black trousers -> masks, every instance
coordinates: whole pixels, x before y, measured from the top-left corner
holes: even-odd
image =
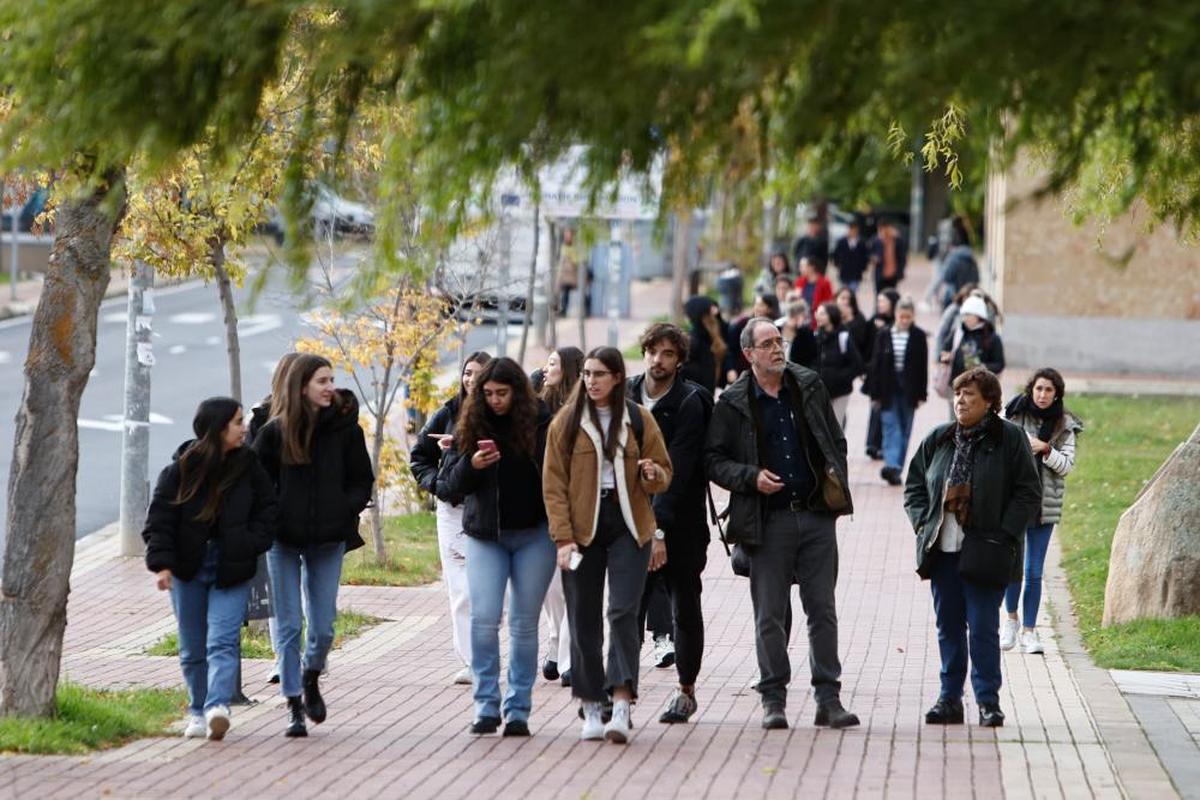
[[[866,444],[867,449],[878,451],[882,451],[883,439],[883,431],[880,410],[872,404],[870,414]]]
[[[639,631],[648,630],[654,638],[663,635],[673,636],[674,630],[673,615],[670,592],[667,586],[664,569],[648,573],[639,616]]]
[[[614,499],[601,501],[595,537],[589,546],[581,548],[582,560],[576,571],[563,571],[563,584],[571,637],[572,695],[586,701],[601,701],[616,687],[627,687],[637,697],[641,640],[639,628],[639,613],[651,552],[651,544],[640,546],[625,524],[618,501]],[[608,579],[609,600],[607,614],[611,639],[606,666],[603,662],[604,620],[603,600],[606,574]]]
[[[705,638],[701,599],[702,581],[701,577],[707,561],[707,543],[667,532],[667,563],[658,571],[651,573],[642,605],[640,629],[644,629],[648,617],[651,630],[656,634],[663,632],[654,621],[654,605],[658,600],[652,594],[651,582],[659,582],[669,599],[669,625],[665,632],[672,632],[675,649],[676,669],[682,686],[694,686],[701,667]]]

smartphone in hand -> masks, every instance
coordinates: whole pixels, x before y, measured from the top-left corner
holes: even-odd
[[[478,450],[485,452],[493,452],[497,451],[497,447],[495,441],[490,439],[482,439],[477,442]]]

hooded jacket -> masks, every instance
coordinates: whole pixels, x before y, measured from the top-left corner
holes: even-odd
[[[768,498],[757,490],[757,476],[766,463],[764,435],[752,384],[753,374],[748,370],[724,392],[715,406],[705,448],[705,462],[710,480],[730,491],[726,542],[753,546],[762,543]],[[848,481],[846,441],[842,430],[834,416],[829,394],[816,372],[789,363],[784,372],[796,416],[804,421],[805,454],[817,483],[808,504],[812,510],[839,515],[853,513],[853,504]]]
[[[280,418],[271,419],[262,429],[252,445],[277,490],[280,507],[279,540],[293,548],[344,542],[348,552],[364,545],[358,532],[359,516],[369,503],[374,483],[374,474],[362,429],[359,425],[359,402],[350,390],[338,390],[334,405],[320,411],[317,417],[308,464],[288,465],[283,463]]]
[[[983,366],[998,376],[1005,367],[1005,356],[1002,340],[989,321],[985,320],[981,326],[973,330],[966,328],[965,323],[960,324],[962,333],[952,357],[951,382],[972,366]]]
[[[278,509],[274,490],[268,475],[253,452],[243,447],[231,452],[226,459],[245,459],[247,463],[240,479],[227,490],[215,521],[207,522],[196,520],[207,501],[209,487],[205,486],[192,498],[181,505],[176,503],[181,481],[179,460],[194,440],[189,440],[180,445],[168,466],[162,470],[154,490],[142,534],[146,547],[145,562],[151,572],[169,569],[178,580],[189,581],[195,577],[203,561],[209,539],[214,538],[220,547],[216,581],[218,587],[225,588],[240,584],[255,577],[258,555],[270,549],[276,530]]]
[[[460,396],[456,395],[449,400],[431,416],[419,433],[410,452],[409,464],[410,470],[420,488],[441,500],[456,506],[462,504],[463,498],[458,495],[452,495],[445,490],[445,481],[439,481],[439,473],[442,465],[444,453],[439,446],[437,440],[430,434],[452,434],[461,406]]]
[[[732,359],[728,351],[722,363],[717,365],[712,349],[713,341],[702,320],[717,303],[709,297],[703,296],[691,297],[685,304],[684,311],[690,322],[689,343],[689,359],[681,371],[681,376],[693,381],[713,392],[720,386],[724,385],[723,377],[726,371],[732,367]],[[728,325],[721,319],[719,323],[723,338],[728,339]]]

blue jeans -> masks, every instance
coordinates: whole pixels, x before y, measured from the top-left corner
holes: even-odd
[[[178,624],[179,658],[189,697],[189,714],[200,714],[209,708],[230,703],[236,688],[240,655],[239,636],[250,588],[249,581],[227,588],[217,588],[216,581],[220,545],[210,540],[202,566],[192,580],[184,581],[174,577],[171,582],[171,598]]]
[[[531,710],[531,696],[538,665],[538,625],[542,605],[556,566],[556,549],[548,534],[546,523],[534,528],[501,530],[498,542],[468,537],[466,566],[470,603],[471,635],[471,666],[474,677],[475,717],[501,717],[499,629],[506,591],[511,581],[508,614],[510,645],[507,694],[504,699],[503,715],[505,719],[527,721]]]
[[[302,619],[307,623],[306,646],[303,661],[304,670],[323,670],[334,639],[334,624],[337,596],[345,545],[339,542],[297,548],[276,541],[267,555],[270,573],[272,609],[276,624],[277,657],[279,662],[281,693],[286,697],[300,696],[302,690],[300,643]]]
[[[935,610],[941,665],[940,677],[942,698],[961,701],[967,670],[969,653],[972,686],[977,703],[997,704],[1002,681],[999,642],[999,607],[1005,590],[985,588],[962,578],[958,571],[959,554],[935,551],[931,587]]]
[[[1022,623],[1025,628],[1035,628],[1040,605],[1044,562],[1054,525],[1052,523],[1028,528],[1025,541],[1024,588]],[[1005,594],[1006,608],[1009,613],[1016,613],[1023,583],[1018,581],[1009,584]]]
[[[880,415],[883,433],[883,454],[886,467],[903,470],[913,424],[914,406],[898,392],[889,405],[882,408]]]

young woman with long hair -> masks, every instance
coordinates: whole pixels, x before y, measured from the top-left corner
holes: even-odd
[[[830,394],[835,416],[844,431],[846,423],[846,413],[854,379],[865,371],[862,359],[849,332],[844,328],[840,311],[835,301],[830,300],[818,306],[814,314],[817,327],[816,334],[819,353],[817,371]]]
[[[549,682],[560,678],[563,686],[571,686],[570,664],[571,640],[561,573],[556,570],[547,592],[544,607],[549,630],[548,645],[548,654],[542,666],[543,677]],[[579,381],[585,358],[583,351],[576,347],[569,346],[556,349],[550,354],[544,371],[545,379],[540,395],[550,414],[555,414],[569,401]]]
[[[201,402],[193,420],[194,439],[184,442],[158,479],[142,534],[146,547],[145,564],[155,574],[158,590],[169,590],[178,624],[179,657],[189,696],[189,719],[184,736],[221,740],[230,726],[229,704],[236,690],[240,656],[238,639],[249,592],[249,581],[255,576],[258,556],[270,548],[276,528],[277,510],[275,494],[269,478],[253,452],[243,446],[245,427],[241,405],[231,398],[217,397]]]
[[[491,360],[476,380],[476,389],[464,404],[455,429],[455,450],[448,457],[443,472],[448,491],[464,498],[463,528],[467,534],[467,574],[470,596],[471,648],[475,711],[470,731],[475,734],[495,733],[504,717],[504,736],[528,736],[533,686],[537,670],[539,613],[554,569],[554,549],[548,537],[541,485],[542,461],[549,415],[534,395],[529,380],[519,365],[507,357]],[[507,692],[501,704],[499,630],[506,591],[511,586],[508,611],[510,646]]]
[[[420,488],[434,496],[439,555],[450,604],[452,637],[455,652],[463,665],[453,679],[453,684],[471,684],[470,609],[466,570],[466,545],[463,521],[462,497],[449,494],[439,476],[445,453],[453,447],[454,422],[474,388],[476,378],[492,358],[487,352],[477,351],[467,357],[461,370],[458,392],[433,414],[419,433],[410,453],[410,469]]]
[[[332,364],[320,356],[302,353],[293,361],[272,404],[273,418],[263,427],[253,445],[277,490],[280,508],[280,522],[277,540],[268,555],[272,600],[281,664],[281,692],[287,700],[290,718],[284,735],[291,737],[307,736],[305,715],[316,724],[325,720],[327,711],[318,683],[332,643],[338,586],[344,554],[365,544],[358,533],[359,515],[369,503],[375,478],[358,415],[359,403],[351,391],[335,389]],[[300,644],[302,617],[307,626],[305,653],[301,661]]]
[[[581,739],[625,743],[631,734],[630,704],[636,697],[639,668],[640,640],[638,616],[648,569],[657,569],[665,563],[665,546],[652,553],[651,541],[666,538],[657,527],[650,496],[667,490],[673,471],[663,436],[651,412],[625,399],[626,369],[620,350],[603,346],[588,353],[580,384],[569,403],[558,412],[550,426],[543,477],[545,503],[563,577],[572,641],[572,692],[581,701],[584,720]],[[602,663],[603,636],[603,600],[606,575],[609,583],[608,619],[611,633],[607,670]],[[602,723],[601,706],[607,691],[614,697],[612,716],[607,726]]]
[[[282,355],[277,362],[273,371],[270,385],[271,389],[270,393],[257,404],[252,407],[247,429],[247,445],[251,445],[259,432],[271,418],[272,412],[273,398],[281,395],[284,380],[291,365],[300,354],[293,351]]]

